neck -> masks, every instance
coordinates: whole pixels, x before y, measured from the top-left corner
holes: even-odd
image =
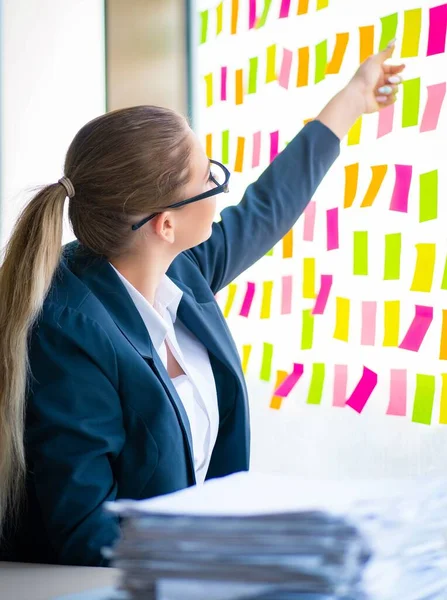
[[[146,252],[144,255],[129,255],[117,258],[111,261],[114,267],[153,305],[157,289],[172,261],[173,258],[163,257],[155,253],[149,256]]]

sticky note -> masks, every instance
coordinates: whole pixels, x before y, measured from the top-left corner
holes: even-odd
[[[263,343],[263,350],[262,361],[261,366],[260,379],[264,381],[270,381],[271,375],[272,364],[273,356],[273,345],[269,343]]]
[[[327,249],[328,251],[340,248],[339,247],[339,227],[338,212],[338,208],[328,209],[326,215],[327,239]]]
[[[243,345],[242,350],[242,369],[244,374],[248,373],[247,372],[250,355],[251,355],[252,347],[251,345]]]
[[[360,51],[359,62],[362,63],[370,56],[374,53],[374,25],[370,25],[366,26],[359,27],[360,45]]]
[[[348,342],[349,332],[350,310],[350,300],[345,298],[337,297],[336,300],[336,322],[335,329],[333,337],[338,340]]]
[[[247,317],[249,316],[250,311],[255,293],[256,287],[254,282],[247,282],[247,287],[246,291],[240,312],[240,316]]]
[[[315,259],[310,257],[305,257],[303,260],[303,298],[308,299],[312,299],[316,297],[315,286]]]
[[[384,301],[384,332],[383,347],[397,347],[398,345],[400,322],[400,301]]]
[[[357,192],[359,176],[359,163],[353,163],[355,164],[345,165],[345,179],[344,202],[344,208],[349,208],[353,205]]]
[[[362,117],[359,117],[355,123],[351,128],[348,133],[347,142],[348,145],[356,145],[360,143],[362,126]]]
[[[433,55],[445,53],[447,24],[447,3],[446,3],[430,8],[429,15],[429,32],[428,39],[427,56],[431,56]]]
[[[263,284],[263,290],[261,310],[260,318],[263,319],[270,318],[271,308],[271,304],[273,288],[273,281],[264,281]]]
[[[442,313],[442,317],[441,338],[440,345],[439,360],[447,360],[447,310],[443,308]]]
[[[208,27],[209,18],[208,17],[208,10],[207,10],[200,12],[200,44],[202,44],[206,43],[207,39]]]
[[[364,198],[361,204],[361,207],[368,207],[372,206],[375,200],[382,185],[388,170],[388,165],[376,165],[371,167],[372,174],[371,181],[368,188]]]
[[[231,34],[234,35],[237,33],[238,18],[239,12],[239,0],[232,0],[231,24]]]
[[[213,155],[212,146],[212,134],[210,133],[208,134],[206,134],[206,140],[205,144],[206,152],[207,155],[210,159]]]
[[[241,69],[237,69],[235,73],[235,104],[240,106],[243,102],[243,70]]]
[[[326,67],[326,74],[337,74],[340,72],[343,61],[349,41],[349,33],[337,33],[335,47],[331,59],[328,63]]]
[[[368,276],[368,231],[356,231],[352,233],[354,237],[353,246],[353,275],[360,276]]]
[[[394,13],[387,16],[381,18],[381,23],[382,29],[380,41],[379,46],[379,52],[385,49],[391,40],[395,39],[396,37],[398,22],[398,13]]]
[[[298,49],[298,67],[297,80],[296,87],[302,87],[309,85],[309,64],[310,54],[309,47],[303,47]]]
[[[213,103],[213,74],[211,73],[204,77],[206,86],[206,106],[208,107],[212,105]]]
[[[396,178],[389,210],[408,213],[408,201],[412,176],[412,166],[408,165],[395,165],[395,176]]]
[[[219,35],[223,30],[223,2],[224,1],[220,2],[216,8],[216,35]]]
[[[312,366],[312,374],[308,392],[307,400],[307,404],[315,405],[319,405],[321,403],[323,390],[324,386],[325,372],[325,363],[314,363]]]
[[[377,373],[363,366],[363,373],[359,382],[349,398],[347,399],[346,404],[360,414],[363,410],[373,391],[377,384],[378,378]]]
[[[237,147],[235,163],[234,170],[236,172],[242,172],[243,170],[244,151],[245,147],[245,138],[239,136],[237,139]]]
[[[276,44],[268,46],[266,51],[267,55],[266,62],[266,83],[276,81]]]
[[[258,62],[258,57],[253,57],[249,59],[249,71],[248,90],[248,94],[252,94],[256,93],[257,89],[257,84]]]
[[[292,310],[292,293],[293,285],[292,276],[282,276],[282,287],[281,310],[281,314],[291,314]]]
[[[416,9],[406,10],[404,13],[404,30],[402,42],[401,55],[402,58],[417,57],[419,53],[419,46],[421,33],[422,11],[421,7]]]
[[[443,290],[447,290],[447,260],[446,260],[444,268],[443,276],[441,285],[441,289]]]
[[[391,369],[390,374],[390,387],[389,402],[386,414],[396,416],[406,416],[407,392],[407,372],[403,369]]]
[[[292,229],[283,237],[282,242],[283,254],[283,258],[292,258],[293,256],[293,229]]]
[[[278,148],[279,146],[279,131],[275,131],[270,133],[270,162],[271,162],[275,159],[279,152]]]
[[[401,233],[385,234],[385,247],[384,270],[384,281],[395,280],[400,280],[401,258]]]
[[[226,130],[222,131],[222,163],[225,164],[229,164],[229,130]]]
[[[416,245],[417,256],[412,285],[411,286],[411,291],[424,292],[430,292],[432,287],[436,254],[436,245],[433,243],[421,243]]]
[[[254,28],[255,28],[256,23],[257,19],[256,12],[257,7],[256,6],[256,0],[249,0],[249,28],[250,30]]]
[[[301,377],[305,367],[301,364],[294,363],[292,373],[288,375],[281,385],[275,390],[275,396],[283,397],[287,397],[295,386]]]
[[[421,133],[435,130],[437,128],[443,103],[446,95],[446,82],[442,82],[434,85],[428,85],[427,90],[428,96],[421,123],[420,130]]]
[[[279,388],[279,387],[287,377],[288,375],[287,371],[278,370],[276,375],[275,390]],[[276,396],[274,395],[271,400],[270,405],[270,409],[280,410],[283,400],[282,396]]]
[[[392,132],[393,128],[394,120],[394,115],[395,109],[393,103],[391,105],[380,110],[378,114],[378,126],[377,137],[378,139],[387,135]]]
[[[361,340],[361,344],[365,346],[375,346],[376,326],[377,302],[371,301],[362,301],[362,319]]]
[[[315,50],[315,84],[319,83],[325,79],[327,62],[328,62],[327,55],[327,40],[324,40],[316,45]]]
[[[415,307],[415,316],[403,340],[399,345],[399,348],[417,352],[420,348],[433,319],[433,307],[417,305]]]
[[[255,132],[253,136],[253,145],[252,166],[253,168],[258,167],[260,164],[261,139],[261,132]]]
[[[224,318],[228,318],[234,301],[237,289],[237,285],[233,283],[231,283],[228,287],[228,294],[226,304],[224,310]]]
[[[291,0],[281,0],[280,13],[279,18],[286,18],[289,16]]]
[[[404,80],[402,84],[403,90],[402,124],[402,128],[417,126],[419,122],[419,113],[420,105],[421,85],[420,78],[413,78],[415,79]]]
[[[431,423],[435,390],[435,377],[431,375],[417,374],[416,377],[416,386],[414,400],[412,419],[412,422],[428,425],[432,424]]]
[[[317,0],[317,11],[328,7],[329,5],[329,0]]]
[[[303,241],[313,241],[314,237],[315,222],[316,214],[316,201],[311,201],[306,208],[303,215],[304,216],[303,235]]]
[[[301,15],[306,14],[308,13],[309,5],[309,0],[298,0],[297,15]]]
[[[283,49],[283,55],[278,82],[281,87],[288,89],[289,85],[290,75],[292,63],[293,55],[292,51],[287,49]]]
[[[266,254],[266,256],[273,256],[274,252],[274,250],[272,247]]]
[[[440,415],[439,424],[447,424],[447,373],[441,374],[442,382],[441,392],[440,405]]]
[[[346,400],[347,382],[347,365],[335,365],[334,368],[333,396],[333,407],[345,407]]]
[[[301,350],[308,350],[312,349],[313,344],[314,328],[314,318],[311,310],[305,309],[302,313],[302,327],[301,346]]]
[[[266,24],[267,19],[271,6],[272,0],[264,0],[264,6],[263,11],[257,22],[256,27],[258,29],[262,27]]]
[[[313,315],[319,314],[323,314],[327,304],[328,299],[331,289],[333,281],[333,275],[321,274],[321,280],[320,287],[312,313]]]
[[[221,101],[226,101],[227,99],[227,68],[228,67],[224,66],[221,69]]]

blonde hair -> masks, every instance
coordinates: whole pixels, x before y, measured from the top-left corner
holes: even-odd
[[[74,233],[81,244],[95,253],[110,258],[127,250],[138,233],[131,231],[131,224],[143,215],[149,214],[180,199],[179,193],[190,177],[190,132],[184,117],[168,109],[151,106],[138,106],[108,113],[86,124],[76,135],[67,152],[64,172],[74,186],[75,194],[69,202],[69,217]],[[33,326],[37,321],[61,257],[65,190],[59,182],[42,188],[25,208],[18,220],[6,248],[4,260],[0,270],[0,539],[6,523],[16,523],[25,495],[26,461],[24,439],[27,387],[32,371],[28,358],[28,343]]]

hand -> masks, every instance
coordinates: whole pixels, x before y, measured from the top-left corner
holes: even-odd
[[[396,94],[398,90],[398,85],[403,81],[399,74],[406,68],[403,64],[395,66],[385,64],[385,61],[392,57],[395,47],[395,39],[389,43],[389,44],[383,51],[371,56],[363,62],[346,88],[350,94],[357,94],[360,98],[363,113],[372,113],[392,104],[396,101]]]

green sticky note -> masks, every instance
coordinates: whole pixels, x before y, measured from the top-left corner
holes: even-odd
[[[431,423],[435,390],[435,377],[431,375],[416,374],[416,386],[413,409],[412,422],[430,425]]]
[[[379,52],[385,49],[391,40],[395,39],[397,31],[398,23],[398,13],[394,13],[387,16],[381,18],[382,31],[379,46]]]
[[[273,252],[274,250],[273,248],[269,250],[266,254],[266,256],[273,256]]]
[[[355,231],[354,234],[353,263],[353,274],[361,276],[368,276],[368,231]]]
[[[406,127],[417,126],[419,121],[420,98],[421,86],[420,78],[415,78],[402,82],[403,90],[403,98],[402,121],[402,127]]]
[[[269,343],[264,343],[263,348],[263,353],[262,362],[261,366],[260,379],[264,381],[270,381],[272,368],[273,350],[273,345]]]
[[[228,164],[229,162],[229,130],[225,130],[223,131],[222,132],[222,163],[224,164]]]
[[[384,280],[400,280],[401,256],[401,233],[385,234],[385,249],[384,272]]]
[[[442,291],[443,290],[447,290],[447,258],[445,263],[443,275],[441,286]]]
[[[248,89],[248,93],[251,94],[256,93],[257,89],[257,84],[258,62],[258,57],[254,57],[249,59],[249,74]]]
[[[208,27],[208,22],[209,12],[210,11],[206,10],[200,13],[200,23],[201,21],[200,29],[201,33],[200,38],[200,44],[201,44],[205,43],[207,39]]]
[[[316,405],[321,403],[322,396],[324,383],[325,373],[325,365],[322,363],[313,363],[312,375],[307,399],[307,403]]]
[[[257,23],[256,28],[258,29],[264,26],[266,22],[270,9],[272,2],[272,0],[265,0],[264,4],[264,8],[262,14]]]
[[[304,350],[308,350],[312,349],[313,344],[314,328],[314,317],[310,308],[302,311],[302,326],[301,349]]]
[[[315,50],[315,83],[319,83],[321,81],[325,79],[326,73],[326,68],[328,60],[327,57],[327,40],[325,40],[316,45]]]
[[[433,170],[433,171],[426,173],[420,175],[420,190],[419,213],[419,222],[424,222],[436,219],[438,215],[438,170]]]

